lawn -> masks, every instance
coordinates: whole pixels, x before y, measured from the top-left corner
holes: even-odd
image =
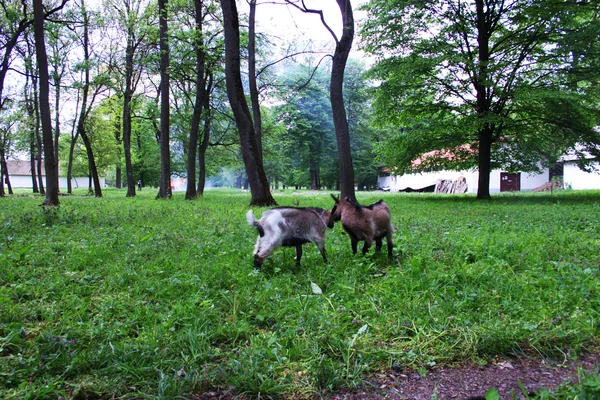
[[[252,252],[257,233],[244,220],[251,195],[236,190],[209,190],[201,200],[185,202],[183,192],[168,200],[155,200],[155,191],[144,189],[134,198],[126,198],[124,190],[108,189],[100,200],[80,193],[62,197],[60,209],[40,208],[43,198],[24,193],[0,199],[0,398],[171,398],[227,388],[238,394],[280,397],[312,397],[359,385],[368,373],[391,368],[415,369],[424,375],[433,365],[459,365],[466,362],[485,364],[497,356],[541,357],[557,360],[571,359],[586,351],[599,350],[600,288],[600,192],[564,192],[495,195],[492,201],[478,201],[471,196],[358,192],[357,198],[365,205],[382,198],[390,205],[395,233],[394,259],[390,261],[384,253],[352,256],[349,240],[339,224],[327,232],[326,247],[330,263],[325,265],[315,245],[305,245],[301,268],[295,268],[293,248],[279,249],[266,260],[261,273],[252,269]],[[274,191],[280,205],[332,207],[333,202],[327,192]],[[266,209],[254,209],[257,216]]]

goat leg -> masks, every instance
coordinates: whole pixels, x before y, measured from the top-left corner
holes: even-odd
[[[358,240],[354,239],[356,238],[351,237],[351,243],[353,255],[356,255],[357,251],[357,248]]]
[[[327,260],[325,248],[323,243],[320,243],[317,245],[324,261],[324,263],[328,264],[328,260]]]
[[[295,246],[296,248],[296,266],[300,268],[300,264],[303,252],[302,250],[302,246],[303,245],[299,244]]]
[[[391,231],[388,231],[387,236],[386,234],[387,244],[388,257],[391,258],[392,258],[393,243]]]
[[[365,240],[362,250],[362,254],[365,255],[371,246],[372,245],[372,241],[370,240]]]

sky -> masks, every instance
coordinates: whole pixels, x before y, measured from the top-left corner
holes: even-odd
[[[275,4],[269,0],[259,3],[256,13],[258,33],[265,33],[283,40],[288,40],[300,43],[312,41],[318,44],[320,48],[332,53],[335,47],[335,42],[331,34],[323,25],[318,14],[310,14],[304,13],[294,7],[281,4],[282,0],[277,0],[280,4]],[[335,33],[338,39],[342,36],[342,22],[341,13],[337,4],[336,0],[304,0],[307,7],[313,9],[323,10],[325,21]],[[365,13],[357,10],[358,6],[366,0],[352,1],[355,21],[355,35],[351,57],[362,56],[357,50],[358,36],[358,23]],[[238,10],[239,14],[248,12],[247,2],[243,0],[238,2]]]

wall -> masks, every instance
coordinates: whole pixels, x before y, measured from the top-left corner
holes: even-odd
[[[539,174],[532,174],[524,172],[521,172],[521,191],[530,191],[539,187],[546,183],[550,181],[550,173],[549,169],[545,169],[543,173]]]
[[[477,193],[478,187],[478,171],[439,171],[437,172],[430,172],[407,174],[400,176],[392,176],[378,177],[378,187],[390,187],[390,191],[396,191],[403,190],[409,187],[413,189],[418,189],[435,184],[440,179],[455,180],[462,175],[467,180],[467,193]],[[534,189],[549,181],[549,171],[545,170],[542,174],[533,174],[521,172],[521,191],[529,191]],[[490,193],[495,193],[500,192],[500,178],[501,170],[493,170],[490,174],[490,184],[489,189]]]
[[[593,173],[588,173],[579,169],[574,162],[564,162],[563,177],[564,182],[567,187],[569,186],[575,190],[596,189],[600,189],[600,173],[597,172]],[[600,170],[600,163],[596,162],[592,164],[596,170]]]
[[[19,175],[10,175],[10,181],[13,189],[21,188],[30,189],[32,188],[32,183],[31,176]],[[89,181],[87,177],[79,177],[75,178],[72,178],[72,189],[81,188],[87,188]],[[59,177],[59,189],[67,189],[67,177]],[[100,178],[100,183],[102,187],[106,187],[105,178]],[[45,184],[45,176],[44,179],[44,186]],[[7,188],[6,184],[4,188]]]
[[[428,172],[408,174],[400,176],[392,176],[378,177],[378,187],[389,187],[391,191],[405,190],[406,188],[419,189],[436,184],[439,179],[454,180],[462,176],[467,180],[467,192],[472,194],[474,172],[470,171],[440,171],[436,172]]]

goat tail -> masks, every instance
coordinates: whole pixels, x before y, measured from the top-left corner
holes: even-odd
[[[256,219],[254,215],[253,210],[249,210],[246,214],[246,219],[249,225],[252,226],[256,227],[256,228],[258,232],[261,237],[264,236],[264,232],[263,228],[260,224]]]

